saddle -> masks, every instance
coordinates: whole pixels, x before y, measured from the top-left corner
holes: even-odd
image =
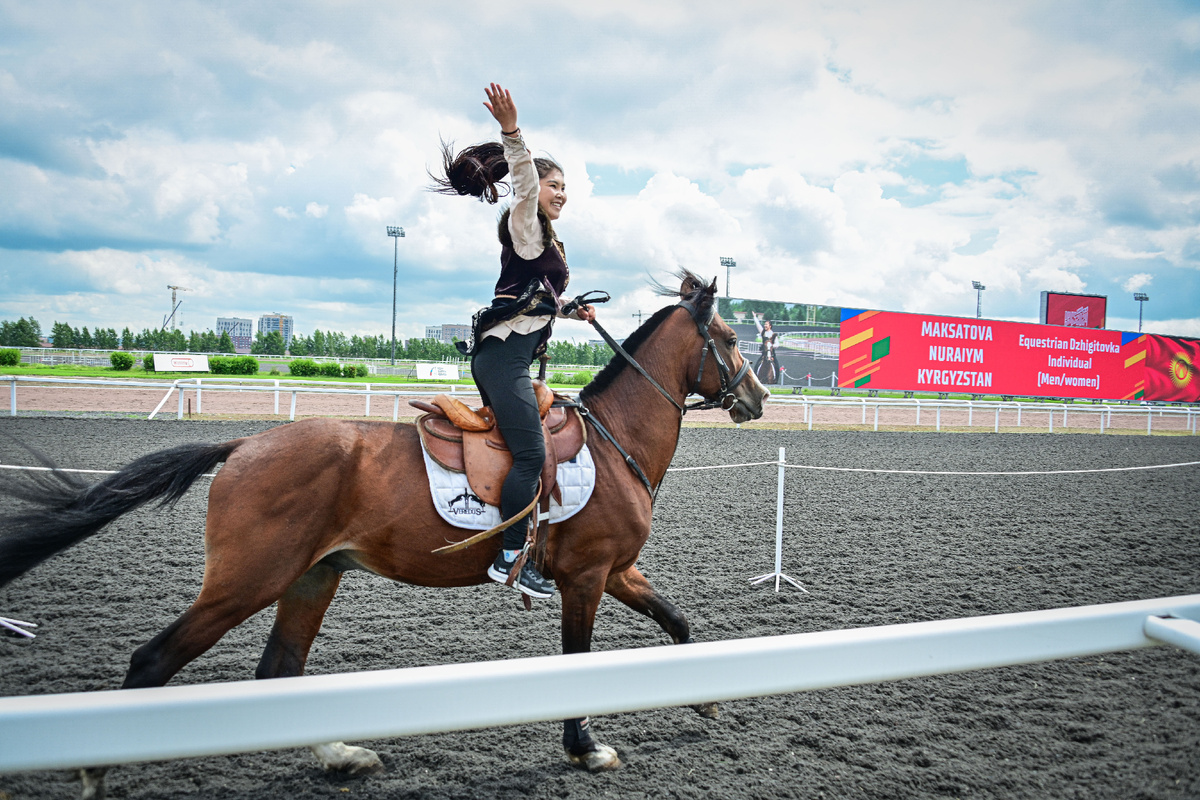
[[[512,456],[498,427],[490,406],[474,410],[455,398],[443,394],[435,397],[431,403],[420,400],[409,400],[410,405],[425,412],[416,422],[423,446],[431,458],[444,469],[466,473],[472,493],[489,505],[500,506],[502,484],[512,466]],[[541,499],[547,501],[551,496],[561,503],[561,492],[557,484],[557,464],[573,460],[586,442],[586,427],[576,408],[551,407],[557,396],[541,381],[533,381],[541,416],[546,455],[541,474]]]

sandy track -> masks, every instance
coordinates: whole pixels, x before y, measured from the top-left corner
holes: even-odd
[[[371,742],[388,765],[385,774],[355,780],[323,774],[305,751],[282,751],[128,766],[111,773],[111,796],[134,798],[518,797],[1179,798],[1200,796],[1200,659],[1170,648],[728,703],[714,722],[681,708],[615,715],[595,721],[600,738],[617,747],[628,766],[617,773],[593,776],[574,771],[562,760],[557,723]],[[697,640],[715,640],[1040,609],[1198,592],[1200,559],[1196,468],[1120,474],[989,478],[789,472],[784,570],[808,585],[811,595],[748,586],[746,579],[772,568],[774,469],[762,467],[733,472],[676,473],[667,478],[656,508],[654,531],[638,565],[688,615]],[[192,601],[201,577],[205,491],[195,489],[172,511],[139,511],[0,591],[0,611],[43,624],[34,643],[0,640],[0,695],[95,690],[118,686],[132,649],[161,629]],[[558,650],[557,598],[523,614],[514,594],[493,586],[430,592],[351,572],[344,581],[308,662],[312,674],[539,655]],[[767,460],[783,445],[792,463],[895,468],[1021,470],[1135,465],[1200,460],[1200,440],[1189,438],[1055,437],[685,429],[675,466]],[[16,418],[0,420],[1,428],[71,466],[108,469],[150,451],[185,441],[220,441],[264,429],[269,423]],[[265,611],[233,631],[175,679],[183,683],[249,679],[272,621]],[[606,598],[597,619],[594,649],[660,646],[665,639],[655,625]],[[15,798],[72,798],[79,786],[64,772],[0,775],[0,790]],[[0,457],[7,463],[23,458],[10,441],[1,442]]]

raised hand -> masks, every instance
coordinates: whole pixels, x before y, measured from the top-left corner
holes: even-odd
[[[509,91],[504,89],[498,83],[491,83],[489,87],[485,87],[485,92],[488,98],[484,105],[500,125],[502,132],[510,132],[518,129],[518,113]]]

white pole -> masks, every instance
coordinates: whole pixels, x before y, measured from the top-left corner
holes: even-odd
[[[810,432],[813,428],[813,421],[815,414],[815,404],[810,406],[808,413],[808,429]]]
[[[1153,410],[1149,410],[1147,417],[1147,435],[1151,435],[1152,431],[1152,422]]]
[[[1068,427],[1067,416],[1068,412],[1068,408],[1064,403],[1063,410],[1063,416],[1062,427],[1064,430]]]
[[[866,398],[861,398],[862,408],[861,406],[862,414],[861,424],[865,425],[866,419],[865,402]]]
[[[874,429],[877,433],[879,424],[879,404],[877,403],[874,409]]]
[[[937,406],[936,421],[936,429],[939,433],[940,431],[941,413],[942,407],[940,404]]]
[[[393,414],[393,422],[398,422],[398,412],[400,400],[400,395],[396,394],[394,397]]]
[[[1053,429],[1054,416],[1052,408],[1048,413],[1048,422],[1049,432],[1052,433]]]
[[[775,561],[775,591],[779,592],[779,587],[781,571],[783,527],[783,512],[785,469],[785,448],[779,447],[779,462],[777,480],[777,507]]]
[[[274,397],[274,415],[279,416],[279,380],[275,380],[274,383],[275,388]],[[294,413],[294,401],[295,393],[293,393],[293,415]]]
[[[295,417],[296,404],[297,400],[297,392],[292,390],[291,397],[291,401],[289,419],[290,421],[294,421]]]
[[[182,387],[178,387],[178,402],[177,419],[183,419],[184,391]]]
[[[973,427],[973,402],[968,400],[968,427]]]
[[[17,383],[15,375],[10,382],[10,416],[17,416],[17,396],[16,387]]]
[[[1102,409],[1099,416],[1099,432],[1102,434],[1105,430],[1105,413]]]
[[[1000,405],[995,406],[995,423],[994,432],[998,434],[999,425],[1000,409]]]
[[[1017,404],[1017,428],[1021,427],[1022,413],[1022,405],[1019,401]]]
[[[916,425],[918,426],[920,425],[921,411],[921,402],[918,398],[916,401]]]
[[[367,392],[365,400],[365,412],[364,416],[368,417],[370,416],[371,390],[371,384],[367,383],[366,386],[366,390]]]

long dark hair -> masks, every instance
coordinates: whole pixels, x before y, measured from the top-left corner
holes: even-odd
[[[433,182],[432,191],[449,195],[469,195],[493,205],[511,193],[511,187],[504,181],[509,172],[502,145],[496,142],[486,142],[470,146],[455,154],[453,142],[441,141],[442,175],[429,174]],[[563,172],[562,167],[551,158],[535,157],[533,161],[540,180],[553,171]],[[504,209],[499,220],[498,235],[502,244],[511,247],[512,243],[508,227],[509,209]],[[545,232],[543,246],[550,246],[556,237],[550,221],[538,205],[538,216]]]

